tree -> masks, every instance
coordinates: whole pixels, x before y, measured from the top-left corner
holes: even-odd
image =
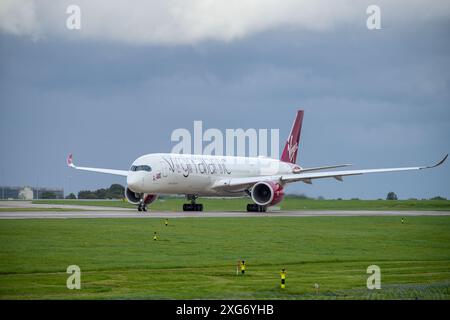
[[[397,195],[393,192],[389,192],[387,195],[386,200],[398,200],[398,199]]]
[[[74,193],[71,193],[64,198],[66,199],[76,199],[76,197]]]
[[[97,199],[97,195],[93,192],[88,190],[83,190],[78,193],[78,199]]]
[[[113,184],[108,188],[107,189],[103,188],[93,191],[85,190],[79,192],[78,195],[78,199],[123,199],[124,197],[125,189],[122,185],[118,184]]]
[[[122,185],[118,184],[112,184],[109,189],[109,196],[107,197],[114,199],[121,199],[124,197],[125,189]]]
[[[46,191],[44,192],[40,195],[41,200],[42,199],[56,199],[56,194],[53,192]]]
[[[436,196],[430,199],[431,200],[448,200],[444,197],[438,196]]]
[[[94,192],[96,196],[96,199],[107,199],[108,197],[108,190],[103,188],[102,188],[100,189],[99,189]]]

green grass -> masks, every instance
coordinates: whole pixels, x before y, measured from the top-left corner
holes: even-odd
[[[90,219],[56,220],[0,220],[0,299],[312,299],[450,299],[450,216],[408,217],[403,225],[397,217],[311,217],[295,218],[263,217],[241,218],[188,218],[170,219],[168,228],[164,226],[163,219]],[[366,268],[374,263],[381,268],[382,289],[373,291],[366,290]],[[66,267],[76,264],[81,268],[82,290],[67,290],[66,285]],[[236,262],[240,258],[248,262],[247,275],[236,277]],[[279,288],[279,271],[283,266],[287,271],[287,286],[284,291]],[[320,283],[320,295],[313,294],[313,283]],[[159,241],[152,241],[153,231],[159,232]]]
[[[282,210],[290,211],[315,210],[413,210],[450,211],[450,200],[399,200],[395,201],[379,200],[321,200],[301,199],[293,197],[286,197],[283,202],[277,205]],[[204,204],[205,211],[246,211],[246,205],[252,201],[244,198],[232,199],[206,199],[202,198],[197,201]],[[135,208],[134,205],[119,200],[115,201],[95,200],[91,201],[73,200],[38,200],[32,202],[36,204],[69,205],[106,206],[112,207]],[[148,209],[156,211],[182,211],[182,205],[187,201],[183,198],[167,198],[165,199],[159,199],[150,205]]]

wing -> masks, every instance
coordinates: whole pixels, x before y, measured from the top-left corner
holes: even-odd
[[[81,167],[75,166],[73,162],[73,156],[74,155],[70,154],[67,159],[67,165],[78,170],[94,172],[108,174],[120,176],[128,176],[128,171],[121,170],[107,169],[97,168]]]
[[[305,168],[301,168],[301,170],[299,172],[303,173],[312,171],[316,171],[329,169],[333,169],[345,167],[351,166],[351,164],[341,164],[339,165],[325,166],[319,167]]]
[[[320,172],[300,172],[296,174],[278,175],[254,177],[227,179],[223,179],[216,182],[212,187],[214,189],[230,189],[241,190],[248,189],[256,183],[262,181],[278,181],[282,184],[297,182],[301,181],[307,183],[312,183],[312,179],[333,178],[342,181],[343,176],[351,176],[372,173],[395,172],[427,169],[436,167],[444,163],[448,156],[448,153],[443,159],[436,164],[431,166],[408,167],[394,168],[371,169],[336,171]]]

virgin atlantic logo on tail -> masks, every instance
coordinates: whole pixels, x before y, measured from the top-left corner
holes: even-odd
[[[71,166],[73,163],[73,156],[74,155],[70,154],[67,159],[67,165]]]
[[[298,149],[298,143],[297,141],[294,145],[293,142],[293,135],[290,135],[288,142],[288,155],[291,162],[295,162],[294,161],[295,154]]]

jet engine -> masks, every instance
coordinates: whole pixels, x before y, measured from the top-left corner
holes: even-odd
[[[153,202],[157,199],[158,195],[136,193],[127,187],[125,191],[125,196],[128,202],[137,205],[141,203],[141,199],[145,200],[144,201],[144,204],[147,205]]]
[[[125,191],[125,196],[128,202],[133,203],[131,204],[136,204],[136,205],[140,203],[141,199],[141,194],[137,193],[136,193],[127,187]]]
[[[276,182],[270,181],[262,181],[255,184],[251,191],[251,195],[252,199],[257,205],[264,206],[271,206],[281,202],[284,196],[283,186]]]

